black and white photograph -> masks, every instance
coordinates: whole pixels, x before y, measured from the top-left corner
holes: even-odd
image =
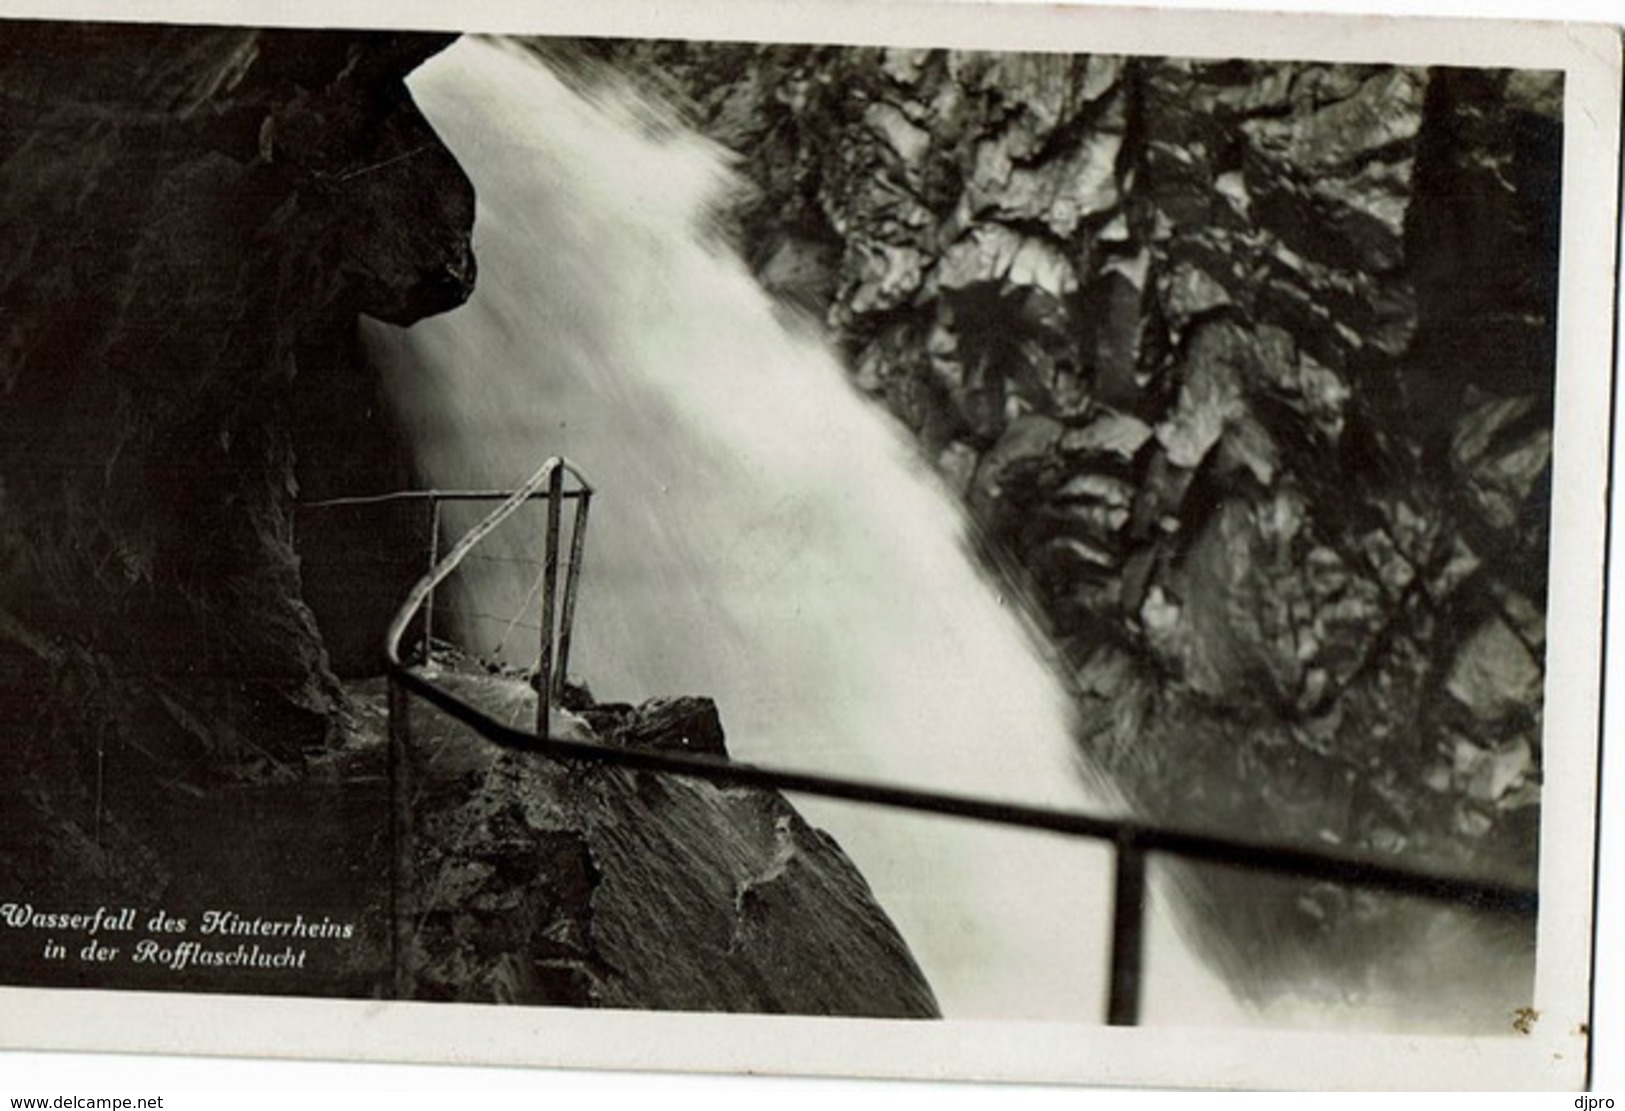
[[[967,4],[619,2],[586,12],[358,10],[0,12],[0,1047],[1211,1087],[1584,1088],[1589,1070],[1608,454],[1619,229],[1620,34],[1603,26],[1350,22]]]

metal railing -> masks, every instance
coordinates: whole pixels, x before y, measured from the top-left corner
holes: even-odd
[[[331,498],[300,503],[299,510],[353,508],[415,502],[427,505],[427,563],[432,569],[441,563],[439,545],[444,503],[512,501],[480,523],[476,544],[527,501],[549,499],[556,505],[568,500],[578,501],[578,511],[572,525],[571,548],[567,572],[561,636],[556,664],[547,651],[549,640],[543,635],[544,661],[557,676],[543,696],[556,699],[568,666],[578,573],[582,560],[586,526],[593,490],[576,468],[566,462],[556,469],[551,459],[520,490],[435,489],[396,491],[382,494]],[[504,557],[472,556],[473,543],[433,581],[415,605],[423,614],[422,643],[426,648],[434,643],[437,588],[462,561],[468,558],[511,562]],[[549,511],[547,549],[556,561],[550,565],[544,560],[515,559],[510,561],[538,566],[550,584],[557,573],[556,556],[560,517]],[[542,626],[520,620],[448,606],[447,610],[527,629],[542,633]],[[576,488],[566,490],[561,487],[566,473],[577,482]],[[553,496],[554,469],[560,487],[557,498]],[[421,578],[415,586],[425,585]]]
[[[593,489],[570,462],[554,457],[525,484],[511,493],[461,491],[433,493],[435,499],[505,500],[459,540],[414,586],[389,627],[385,647],[389,684],[389,776],[394,857],[391,902],[395,996],[411,998],[412,854],[410,799],[410,699],[422,699],[501,748],[559,759],[828,798],[1104,841],[1114,846],[1115,866],[1107,1023],[1134,1026],[1139,1018],[1148,855],[1160,853],[1186,860],[1357,886],[1396,895],[1419,897],[1533,920],[1539,908],[1536,890],[1495,880],[1450,875],[1327,849],[1312,850],[1033,806],[735,762],[720,757],[614,747],[549,736],[549,705],[562,689],[575,610],[575,587],[583,553],[585,523]],[[473,704],[416,671],[403,659],[401,643],[419,609],[433,605],[434,591],[485,537],[529,499],[548,499],[548,525],[544,566],[537,727],[533,734],[501,723]],[[578,497],[561,613],[555,614],[562,501]],[[563,488],[566,473],[579,484],[573,491]]]

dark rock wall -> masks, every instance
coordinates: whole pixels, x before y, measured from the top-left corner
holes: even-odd
[[[1558,75],[1366,66],[698,44],[540,43],[537,48],[585,82],[614,67],[684,103],[694,123],[737,151],[758,192],[737,211],[741,243],[767,287],[823,321],[848,354],[854,382],[903,421],[970,507],[992,557],[1025,592],[1065,653],[1089,724],[1082,742],[1154,819],[1407,856],[1452,868],[1529,878],[1536,863],[1561,95]],[[1343,928],[1324,891],[1276,891],[1217,909],[1263,955],[1278,936]]]
[[[459,303],[472,286],[472,188],[406,95],[403,76],[449,40],[418,36],[9,22],[0,35],[0,327],[0,733],[9,743],[8,780],[53,817],[97,829],[96,842],[118,823],[106,804],[120,784],[134,805],[151,805],[154,776],[205,780],[231,767],[291,763],[327,739],[341,696],[301,589],[289,518],[296,491],[290,398],[328,389],[301,361],[302,347],[351,326],[358,311],[403,323]],[[7,868],[51,859],[7,852]]]
[[[299,352],[300,367],[324,383],[322,390],[297,391],[290,414],[296,448],[299,506],[294,526],[303,599],[313,613],[333,671],[343,679],[384,674],[383,639],[398,606],[431,563],[434,516],[428,502],[411,499],[356,504],[353,500],[418,489],[410,450],[394,420],[378,374],[370,364],[353,322],[348,321]],[[421,628],[415,624],[408,632],[414,640]]]

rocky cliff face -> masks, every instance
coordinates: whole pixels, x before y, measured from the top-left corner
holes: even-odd
[[[232,767],[292,765],[328,737],[340,696],[310,614],[301,601],[289,516],[295,492],[290,397],[324,390],[300,356],[324,338],[351,328],[357,311],[403,322],[456,305],[471,289],[472,188],[408,99],[403,76],[447,40],[409,36],[17,22],[0,39],[5,126],[0,132],[0,196],[8,213],[0,271],[5,336],[0,370],[0,732],[14,741],[12,770],[27,797],[84,838],[46,838],[94,858],[120,819],[114,798],[140,806],[155,777],[206,781]],[[48,859],[8,852],[8,869]]]
[[[79,709],[72,741],[131,730],[168,757],[212,747],[284,758],[322,740],[336,690],[299,590],[288,525],[293,449],[283,412],[300,373],[299,346],[364,312],[405,322],[453,306],[471,289],[472,188],[410,103],[401,78],[442,42],[412,37],[26,24],[8,26],[0,63],[8,123],[0,156],[8,221],[0,284],[6,315],[0,442],[4,511],[0,534],[0,647],[7,659],[7,724],[19,725],[40,708]]]
[[[938,1017],[936,999],[901,938],[835,840],[808,825],[785,799],[773,792],[611,769],[583,768],[495,749],[439,715],[419,714],[435,756],[420,765],[420,847],[416,855],[423,904],[417,948],[419,995],[424,998],[595,1007],[919,1018]],[[727,757],[723,726],[709,699],[676,698],[626,705],[580,707],[580,735],[617,747],[643,747]],[[536,697],[527,682],[453,666],[439,681],[504,720],[533,720]]]
[[[904,422],[973,512],[992,560],[1026,593],[1064,651],[1088,725],[1082,742],[1154,819],[1407,856],[1470,871],[1531,876],[1537,835],[1561,88],[1552,74],[1082,56],[678,44],[540,43],[537,48],[590,82],[607,63],[683,100],[693,122],[736,151],[759,192],[738,209],[742,242],[765,284],[822,321],[848,352],[854,381]],[[1334,892],[1273,887],[1215,908],[1248,960],[1268,960],[1278,938],[1362,930]]]

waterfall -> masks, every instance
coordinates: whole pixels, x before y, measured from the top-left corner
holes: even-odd
[[[405,331],[371,325],[368,339],[427,483],[511,488],[551,453],[577,461],[601,494],[594,502],[571,670],[603,701],[689,693],[715,697],[736,759],[1102,813],[1119,805],[1077,760],[1069,702],[1037,637],[969,555],[962,513],[890,420],[852,390],[839,363],[817,338],[788,327],[740,261],[711,232],[710,214],[733,183],[729,155],[625,91],[578,95],[532,58],[496,44],[466,38],[413,75],[413,96],[477,185],[478,290],[468,306]],[[807,818],[833,835],[863,872],[953,1017],[1101,1020],[1112,885],[1110,850],[1088,842],[850,805],[796,799]],[[1201,1021],[1231,1014],[1230,994],[1186,951],[1167,914],[1154,910],[1148,941],[1147,1018]],[[531,568],[493,562],[457,596],[463,637],[496,648],[509,630],[473,613],[511,614],[530,586]]]

